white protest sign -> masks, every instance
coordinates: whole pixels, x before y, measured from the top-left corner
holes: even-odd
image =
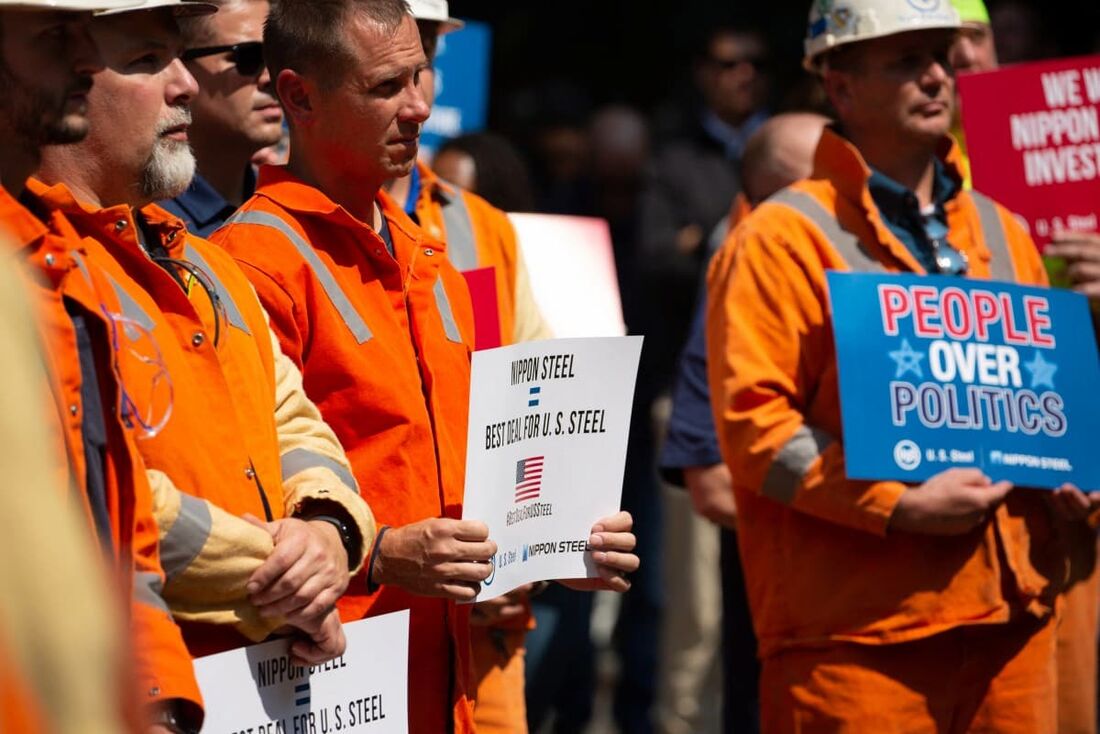
[[[311,669],[290,665],[288,640],[283,639],[200,658],[193,663],[206,708],[202,734],[327,734],[331,732],[369,732],[373,734],[404,734],[408,731],[407,702],[409,615],[407,610],[344,624],[347,646],[344,656]]]
[[[483,583],[479,601],[502,595],[525,583],[543,580],[592,577],[598,575],[586,547],[592,525],[598,520],[619,511],[633,398],[642,342],[642,336],[547,340],[476,352],[473,361],[463,518],[485,521],[498,548],[491,577]]]

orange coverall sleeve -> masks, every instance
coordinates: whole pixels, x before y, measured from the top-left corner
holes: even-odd
[[[153,496],[146,474],[135,477],[133,553],[134,557],[134,577],[132,610],[133,642],[141,698],[147,702],[171,699],[179,699],[185,702],[195,723],[202,723],[202,698],[194,674],[191,658],[179,628],[173,619],[163,593],[165,578],[159,556],[159,532],[153,513]]]
[[[717,432],[724,459],[733,470],[734,486],[785,503],[794,509],[831,522],[884,536],[891,514],[905,488],[902,483],[853,481],[846,478],[843,448],[839,440],[839,402],[826,426],[809,419],[810,405],[825,377],[835,381],[835,363],[823,266],[782,240],[743,226],[735,229],[709,269],[707,329],[709,378]]]

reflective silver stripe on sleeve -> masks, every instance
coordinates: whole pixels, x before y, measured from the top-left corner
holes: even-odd
[[[210,535],[212,527],[212,519],[209,507],[206,502],[180,492],[181,504],[178,516],[161,541],[160,551],[162,564],[167,581],[171,581],[188,568],[201,552]]]
[[[358,490],[358,486],[354,477],[349,470],[338,462],[330,458],[303,448],[292,450],[281,456],[282,479],[286,481],[298,473],[307,469],[317,467],[327,468],[336,474],[340,481],[349,487]]]
[[[984,241],[991,254],[990,269],[990,277],[994,280],[1013,282],[1017,282],[1018,278],[1008,246],[1006,233],[995,203],[984,195],[976,191],[969,192],[978,211]]]
[[[250,330],[234,300],[215,270],[211,267],[204,257],[190,244],[186,244],[184,250],[184,255],[187,260],[200,268],[210,279],[222,304],[225,308],[229,323],[247,334],[251,334]]]
[[[372,339],[372,332],[358,313],[332,273],[318,256],[309,243],[281,218],[270,213],[249,211],[239,213],[230,218],[224,226],[235,224],[251,224],[277,230],[290,242],[310,266],[325,292],[344,322],[360,345]]]
[[[139,603],[168,612],[168,606],[163,597],[163,583],[157,574],[149,572],[135,572],[134,577],[134,598]]]
[[[435,285],[433,289],[435,297],[437,308],[441,317],[446,335],[449,340],[453,342],[462,342],[462,338],[453,314],[450,302],[441,278],[437,278]]]
[[[765,496],[785,504],[791,503],[806,473],[813,463],[834,440],[830,435],[823,431],[803,425],[776,455],[765,479],[762,492]]]
[[[477,249],[471,220],[461,191],[455,190],[446,191],[440,188],[439,193],[443,216],[448,257],[453,266],[460,271],[472,270],[478,267]]]
[[[883,265],[868,252],[857,236],[842,228],[835,215],[831,214],[813,197],[803,192],[786,188],[769,198],[767,202],[781,204],[795,210],[811,221],[821,232],[851,269],[856,272],[885,272]]]

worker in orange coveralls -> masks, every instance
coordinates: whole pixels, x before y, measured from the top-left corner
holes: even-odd
[[[708,280],[708,359],[713,408],[724,461],[732,468],[747,589],[762,656],[761,715],[764,732],[829,731],[922,732],[944,731],[1049,732],[1056,731],[1055,610],[1068,556],[1051,518],[1051,502],[1067,516],[1072,505],[1088,499],[1073,487],[1062,487],[1054,497],[992,482],[977,469],[949,469],[915,488],[896,481],[849,481],[845,473],[836,365],[825,281],[826,270],[942,273],[1046,285],[1046,275],[1031,239],[1010,214],[985,196],[963,190],[957,148],[949,136],[955,84],[947,57],[960,23],[947,1],[857,0],[837,9],[829,0],[817,0],[811,9],[805,63],[820,74],[840,124],[825,131],[816,152],[814,174],[764,202],[734,231],[712,264]]]

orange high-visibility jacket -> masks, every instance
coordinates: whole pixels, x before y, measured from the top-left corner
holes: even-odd
[[[219,248],[186,232],[183,222],[153,204],[142,209],[144,232],[127,205],[99,209],[79,203],[64,184],[47,187],[32,179],[30,186],[48,207],[61,211],[77,233],[87,238],[89,258],[103,269],[120,298],[121,314],[147,328],[158,340],[159,356],[171,381],[171,414],[160,433],[138,443],[155,483],[168,482],[179,491],[173,515],[177,519],[160,542],[172,550],[167,570],[172,584],[178,586],[190,572],[206,576],[206,585],[217,585],[211,575],[232,578],[229,600],[221,587],[204,590],[213,601],[226,602],[227,615],[180,614],[189,648],[196,657],[242,646],[270,632],[277,621],[252,632],[258,621],[238,627],[239,616],[250,611],[244,585],[263,557],[235,558],[249,550],[271,551],[250,538],[267,532],[238,519],[246,513],[267,521],[291,515],[313,502],[331,503],[347,514],[368,544],[374,536],[371,514],[358,495],[338,441],[298,385],[288,397],[284,389],[294,381],[279,377],[281,363],[295,371],[277,350],[264,313],[250,285],[234,261]],[[194,278],[181,266],[178,271],[188,290],[147,255],[138,237],[156,238],[171,258],[197,270]],[[204,583],[190,583],[187,594],[172,595],[173,610],[193,611]],[[349,553],[349,562],[357,569],[364,553]],[[159,406],[165,395],[145,391],[148,399]],[[329,472],[331,482],[315,481],[316,471]],[[240,548],[218,535],[241,536]]]
[[[739,534],[749,598],[763,657],[788,647],[846,640],[867,643],[894,643],[923,637],[963,624],[1007,621],[1012,605],[1042,616],[1052,608],[1065,568],[1064,548],[1052,538],[1044,493],[1014,491],[989,523],[961,537],[937,537],[888,531],[890,516],[905,486],[897,481],[854,481],[846,479],[835,356],[825,277],[827,269],[924,272],[905,246],[889,231],[865,185],[870,172],[855,147],[828,129],[817,148],[814,174],[760,205],[731,235],[711,265],[708,281],[708,357],[713,406],[723,457],[731,469],[740,516]],[[968,256],[971,277],[1015,280],[1021,284],[1044,285],[1047,279],[1032,241],[1010,213],[983,196],[962,191],[946,205],[950,242]],[[940,156],[957,179],[957,149],[946,139]]]
[[[420,226],[429,236],[446,242],[448,259],[460,271],[489,267],[494,267],[502,345],[551,338],[552,333],[535,302],[522,251],[518,245],[515,229],[504,212],[496,208],[477,195],[444,181],[423,162],[417,161],[422,186],[414,207]]]
[[[286,352],[302,369],[306,388],[345,446],[361,491],[381,524],[399,526],[434,517],[460,518],[462,511],[473,316],[465,280],[448,262],[444,244],[426,236],[386,194],[378,195],[396,254],[391,256],[380,236],[317,189],[298,180],[283,168],[263,167],[256,193],[212,239],[236,257],[255,287]],[[364,579],[358,579],[338,605],[345,621],[407,608],[411,610],[409,685],[410,732],[427,734],[453,730],[470,732],[468,607],[385,587],[369,596]]]
[[[68,460],[67,474],[82,502],[89,528],[94,527],[86,486],[86,466],[82,436],[83,402],[81,392],[81,372],[76,333],[65,302],[77,304],[97,341],[97,372],[101,382],[107,438],[104,468],[115,570],[132,616],[133,645],[142,700],[181,699],[201,709],[202,701],[180,630],[171,617],[162,595],[165,577],[159,556],[157,527],[152,512],[152,494],[135,440],[121,414],[121,392],[119,380],[142,370],[131,351],[112,347],[115,324],[108,314],[120,312],[121,305],[105,274],[92,261],[79,237],[52,234],[65,228],[61,213],[50,213],[48,228],[0,188],[0,221],[15,238],[19,254],[36,277],[27,282],[38,320],[49,382],[57,413],[56,422]]]

